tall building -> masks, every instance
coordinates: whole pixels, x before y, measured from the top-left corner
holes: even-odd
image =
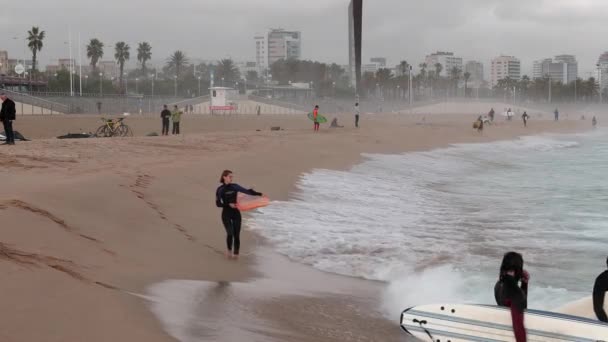
[[[543,78],[547,76],[554,82],[561,82],[565,84],[575,81],[578,77],[578,63],[574,55],[560,55],[552,59],[549,58],[535,61],[533,67],[533,78]]]
[[[373,63],[377,64],[379,68],[386,68],[387,64],[387,59],[383,57],[375,57],[370,59],[370,62]]]
[[[272,29],[263,34],[257,35],[254,38],[256,45],[256,61],[260,73],[269,68],[275,62],[282,59],[301,59],[301,33],[298,31],[288,31],[281,29]]]
[[[492,87],[496,86],[500,80],[507,78],[507,77],[518,81],[521,77],[521,64],[520,60],[512,56],[506,56],[504,55],[494,58],[491,62],[490,83]]]
[[[6,51],[0,51],[0,75],[4,75],[8,74],[8,52]]]
[[[595,76],[595,77],[598,81],[602,90],[606,89],[608,86],[608,52],[605,52],[599,57],[597,65],[599,73],[601,74]]]
[[[484,67],[482,62],[476,61],[468,61],[465,65],[464,72],[468,72],[470,75],[469,81],[472,86],[479,87],[484,81]]]
[[[427,70],[435,70],[435,65],[438,63],[442,65],[440,76],[448,77],[450,75],[450,71],[454,68],[461,70],[463,70],[463,59],[459,57],[454,56],[454,53],[450,52],[443,52],[439,51],[430,55],[426,56],[425,61],[427,66]]]
[[[97,66],[99,71],[99,72],[103,73],[103,78],[105,79],[118,78],[120,73],[120,71],[118,65],[115,61],[99,61]]]

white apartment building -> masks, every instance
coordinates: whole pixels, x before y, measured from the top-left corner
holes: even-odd
[[[491,62],[490,83],[492,87],[495,87],[499,81],[508,77],[512,79],[519,80],[521,77],[521,64],[520,60],[512,56],[506,56],[505,55],[494,58]]]
[[[454,56],[454,53],[450,52],[445,52],[439,51],[430,55],[426,56],[425,61],[427,66],[427,70],[431,71],[435,70],[435,65],[438,63],[442,65],[442,69],[440,75],[444,77],[449,77],[451,70],[455,67],[459,69],[459,70],[463,70],[463,58]]]

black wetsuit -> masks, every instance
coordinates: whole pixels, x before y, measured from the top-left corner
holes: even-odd
[[[161,113],[162,123],[162,135],[168,135],[171,113],[168,109],[164,109]]]
[[[503,306],[510,307],[514,333],[517,342],[525,342],[527,337],[524,325],[524,311],[527,307],[527,298],[528,284],[523,281],[520,288],[515,278],[509,275],[505,275],[495,284],[495,298],[498,306]]]
[[[230,207],[230,204],[237,204],[237,196],[239,192],[254,196],[262,196],[262,193],[257,192],[252,189],[246,189],[237,184],[230,184],[226,185],[221,185],[216,192],[216,206],[223,208],[222,213],[222,219],[227,235],[227,251],[233,251],[234,256],[239,254],[240,246],[241,214],[238,209]]]
[[[608,271],[605,271],[597,277],[593,290],[593,304],[595,313],[598,319],[603,322],[608,322],[608,317],[604,309],[604,303],[605,295],[608,290]]]

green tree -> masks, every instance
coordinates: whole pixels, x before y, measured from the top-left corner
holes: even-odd
[[[258,75],[257,71],[255,71],[251,70],[247,72],[246,77],[247,81],[256,83],[258,80]]]
[[[103,48],[104,48],[104,44],[99,40],[95,38],[90,40],[89,44],[87,46],[87,57],[91,60],[90,64],[92,68],[92,70],[97,71],[97,65],[100,59],[103,57],[104,53]]]
[[[45,31],[41,31],[38,27],[32,27],[32,29],[28,31],[28,35],[27,39],[28,43],[28,47],[32,52],[32,72],[34,73],[36,72],[36,68],[37,52],[41,51],[43,47],[43,41],[45,37]]]
[[[465,97],[467,97],[468,91],[468,82],[471,76],[471,73],[469,72],[465,72],[463,75],[464,82]]]
[[[238,69],[234,63],[231,59],[223,59],[219,61],[219,62],[216,68],[215,78],[216,82],[221,82],[223,77],[225,84],[231,84],[237,82],[240,78],[240,73]]]
[[[137,58],[140,63],[141,63],[142,69],[142,75],[145,77],[149,76],[147,74],[146,62],[150,60],[152,56],[152,48],[148,42],[143,42],[138,44],[137,54]]]
[[[167,67],[169,72],[173,72],[174,76],[178,78],[182,76],[183,71],[187,65],[188,59],[184,52],[177,50],[167,59]]]
[[[454,95],[458,94],[457,93],[457,91],[458,83],[460,79],[462,74],[462,70],[459,68],[455,66],[450,70],[450,78],[451,78],[454,85]]]
[[[120,89],[123,89],[123,83],[124,65],[126,61],[130,59],[130,49],[129,45],[124,42],[118,42],[115,46],[115,53],[114,55],[115,59],[119,65],[119,70],[120,74],[119,77]]]

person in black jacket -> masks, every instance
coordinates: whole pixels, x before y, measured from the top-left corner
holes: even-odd
[[[0,99],[2,102],[2,106],[0,112],[0,120],[3,124],[6,137],[6,142],[3,144],[11,145],[15,145],[15,138],[13,130],[12,123],[16,118],[16,114],[15,103],[11,100],[4,94],[0,94]]]
[[[223,184],[216,189],[216,206],[222,208],[222,219],[227,235],[226,243],[227,247],[226,257],[237,259],[239,255],[240,248],[241,214],[237,206],[237,198],[238,192],[254,196],[263,196],[263,194],[251,189],[246,189],[235,183],[232,183],[233,177],[233,173],[229,170],[224,170],[219,181]]]
[[[593,290],[593,303],[594,311],[597,317],[600,321],[608,323],[608,317],[604,309],[604,305],[605,295],[608,290],[608,270],[600,274],[596,279]],[[607,260],[607,266],[608,264],[608,258]]]
[[[161,113],[162,123],[162,135],[168,135],[169,130],[170,120],[172,113],[168,109],[167,105],[164,105],[164,108]]]
[[[530,276],[523,268],[524,262],[521,254],[514,252],[510,252],[505,254],[500,268],[499,279],[494,288],[495,298],[498,306],[510,307],[514,335],[517,342],[526,342],[527,338],[524,323],[524,313],[527,308],[528,285]]]

